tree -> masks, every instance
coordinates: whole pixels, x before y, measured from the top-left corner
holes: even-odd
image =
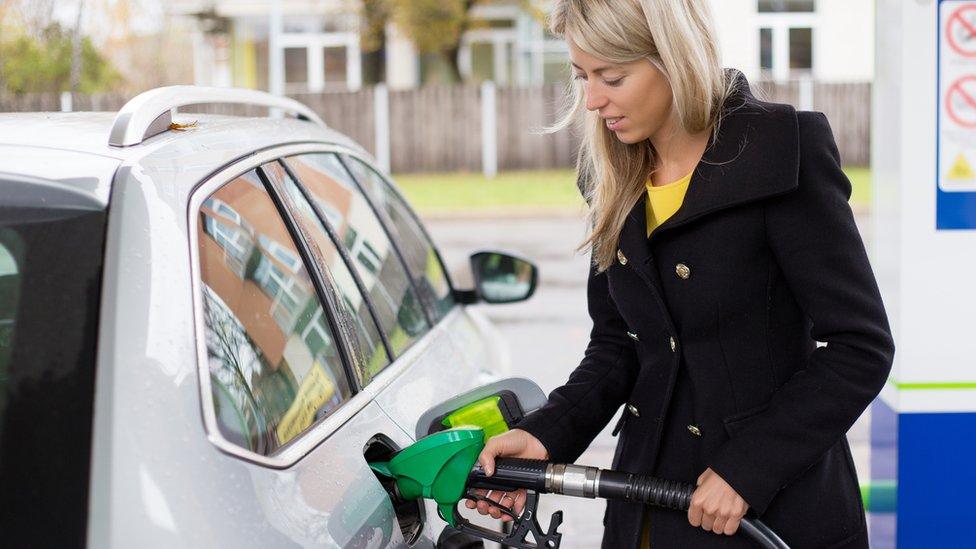
[[[105,26],[109,29],[101,45],[102,52],[121,75],[125,83],[113,90],[123,95],[133,95],[146,90],[172,84],[194,82],[192,34],[189,22],[168,14],[164,6],[149,0],[113,0],[110,6],[103,8],[102,16]],[[140,28],[140,21],[155,20],[156,26],[150,29]]]
[[[516,5],[538,16],[538,10],[534,8],[532,0],[362,0],[361,18],[363,22],[362,33],[362,50],[367,53],[382,52],[386,46],[384,30],[388,22],[393,22],[414,45],[419,53],[442,58],[454,82],[461,82],[461,71],[458,65],[458,54],[461,48],[461,39],[467,31],[484,23],[471,16],[472,9],[479,5],[494,4]]]
[[[0,80],[5,91],[17,94],[29,93],[71,91],[72,43],[73,33],[65,30],[57,23],[52,23],[35,38],[25,32],[0,42]],[[120,76],[111,65],[96,49],[89,38],[80,39],[80,52],[81,68],[79,76],[78,92],[91,93],[108,90],[120,81]]]
[[[458,82],[462,80],[458,63],[458,54],[463,33],[471,26],[469,11],[480,2],[488,3],[492,0],[393,0],[393,18],[397,25],[412,42],[421,54],[433,54],[443,58],[450,70],[452,79]]]
[[[392,12],[391,0],[363,0],[360,16],[360,45],[364,60],[363,73],[364,81],[371,83],[385,82],[386,62],[386,43],[385,28],[391,18]]]

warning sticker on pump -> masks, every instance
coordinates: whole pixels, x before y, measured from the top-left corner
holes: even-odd
[[[939,5],[940,13],[939,83],[939,100],[938,121],[939,127],[937,160],[938,164],[938,187],[945,192],[976,192],[976,1],[943,0]]]

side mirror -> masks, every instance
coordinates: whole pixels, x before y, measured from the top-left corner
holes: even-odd
[[[482,251],[474,253],[470,257],[471,269],[475,285],[475,290],[480,298],[486,303],[511,303],[525,300],[532,296],[536,288],[538,279],[538,268],[529,261],[506,253],[493,251]]]

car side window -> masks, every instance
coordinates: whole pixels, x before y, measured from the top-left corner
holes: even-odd
[[[422,296],[433,309],[435,319],[441,319],[455,304],[450,283],[442,263],[433,245],[407,204],[382,175],[359,159],[346,155],[344,159],[356,178],[375,201],[378,207],[390,221],[396,238],[412,276],[421,290]]]
[[[312,258],[323,267],[323,275],[329,279],[330,286],[335,290],[339,308],[343,308],[343,318],[348,319],[350,336],[355,345],[356,371],[360,384],[365,385],[391,362],[369,305],[342,255],[330,236],[327,228],[315,213],[314,209],[295,181],[286,171],[281,163],[273,162],[262,166],[262,170],[276,188],[280,189],[279,195],[286,199],[295,217],[296,224],[300,226],[308,242]]]
[[[261,455],[271,455],[339,407],[352,394],[336,340],[302,258],[275,205],[256,172],[252,170],[219,188],[202,203],[198,218],[198,244],[205,331],[212,400],[221,434],[230,442]]]
[[[430,328],[423,306],[397,253],[382,224],[336,155],[331,153],[310,153],[286,158],[285,163],[307,191],[313,204],[320,210],[336,236],[342,243],[355,271],[365,288],[376,312],[381,329],[386,336],[394,356],[398,356]],[[328,219],[330,208],[335,219]]]

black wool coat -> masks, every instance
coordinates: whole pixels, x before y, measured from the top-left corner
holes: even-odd
[[[740,87],[724,104],[725,116],[695,170],[681,208],[647,238],[644,199],[633,205],[620,236],[617,261],[603,273],[591,268],[588,281],[588,310],[594,324],[584,358],[565,384],[550,393],[548,403],[519,425],[543,442],[555,462],[573,463],[623,404],[624,411],[613,433],[619,437],[612,468],[693,483],[710,466],[747,501],[750,516],[758,516],[793,548],[868,547],[864,510],[846,432],[880,391],[891,369],[894,347],[880,293],[848,202],[852,188],[840,165],[839,155],[826,116],[755,99],[741,73],[732,72]],[[724,536],[690,526],[685,513],[648,507],[652,548],[753,547],[745,535]],[[643,505],[610,501],[605,516],[604,548],[633,548],[639,544]]]

